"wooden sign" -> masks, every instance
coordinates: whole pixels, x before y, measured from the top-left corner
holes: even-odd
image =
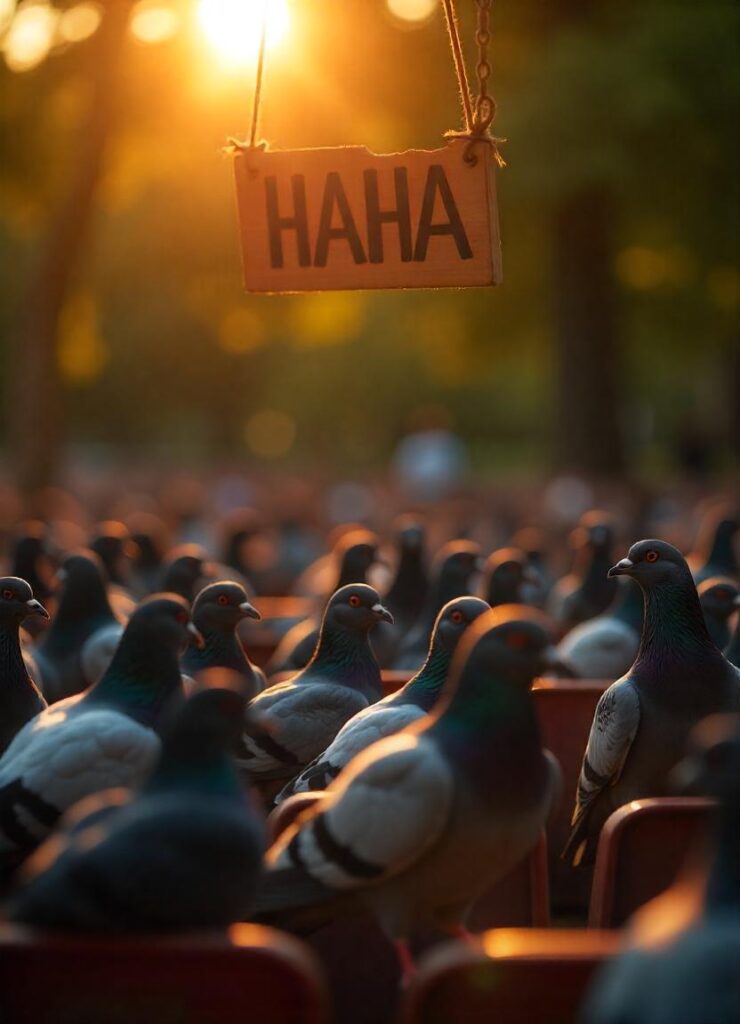
[[[462,287],[492,285],[501,281],[501,264],[493,158],[489,144],[474,145],[475,165],[464,160],[468,140],[454,140],[440,150],[376,156],[363,147],[282,151],[248,148],[236,150],[235,167],[245,285],[250,292],[296,292],[345,289]]]

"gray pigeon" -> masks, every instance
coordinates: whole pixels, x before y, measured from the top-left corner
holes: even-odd
[[[628,926],[626,950],[598,975],[586,1003],[581,1021],[585,1024],[736,1024],[740,1019],[740,814],[740,720],[735,716],[717,716],[701,724],[697,733],[696,748],[679,767],[685,779],[690,772],[704,793],[720,799],[720,810],[714,831],[713,858],[708,868],[693,868],[668,890],[637,912]]]
[[[549,655],[547,634],[535,621],[512,618],[510,608],[503,606],[484,613],[469,627],[456,652],[444,694],[435,711],[412,726],[367,748],[331,783],[321,803],[301,817],[281,835],[267,855],[268,871],[256,905],[259,915],[282,922],[300,918],[305,911],[333,916],[343,904],[371,911],[389,937],[405,941],[414,923],[426,921],[449,929],[461,926],[467,909],[486,888],[518,862],[535,843],[550,809],[558,770],[543,750],[530,690],[532,680],[545,669]]]
[[[561,625],[566,631],[578,624],[604,612],[614,600],[617,587],[616,580],[607,577],[611,561],[613,538],[613,528],[604,512],[592,511],[585,514],[571,536],[571,545],[575,551],[572,571],[554,585],[548,599],[547,610]]]
[[[366,583],[369,570],[378,560],[378,548],[377,537],[371,532],[360,529],[343,534],[335,546],[331,556],[337,567],[336,584],[329,593],[333,593],[352,583]],[[320,616],[308,618],[292,627],[281,641],[267,666],[267,676],[286,671],[293,671],[306,667],[315,649],[319,634]]]
[[[67,822],[23,865],[23,887],[9,902],[9,917],[14,920],[46,928],[96,932],[157,932],[225,927],[248,916],[260,869],[265,831],[239,781],[232,756],[243,726],[245,699],[233,691],[214,689],[195,694],[180,710],[163,740],[162,750],[152,775],[136,796],[119,789],[87,798],[73,809]]]
[[[445,544],[437,553],[432,564],[431,581],[427,597],[417,622],[402,641],[392,668],[417,670],[423,663],[426,657],[434,624],[440,611],[450,600],[473,593],[476,589],[472,581],[482,567],[479,545],[468,540],[455,540]]]
[[[642,592],[637,584],[626,577],[618,578],[619,588],[611,607],[604,613],[578,625],[568,632],[558,646],[558,655],[572,677],[613,680],[622,676],[631,666],[637,654],[642,629],[643,609]]]
[[[668,774],[682,756],[690,730],[707,714],[740,710],[740,672],[728,662],[712,642],[705,625],[697,592],[685,559],[674,546],[658,540],[642,540],[630,548],[629,554],[610,570],[611,576],[628,575],[640,585],[644,593],[645,611],[641,642],[635,662],[627,673],[606,690],[597,705],[579,780],[571,834],[563,856],[577,864],[592,861],[599,832],[608,815],[621,805],[639,798],[666,794]]]
[[[711,577],[698,585],[698,594],[708,631],[712,640],[720,650],[724,650],[730,642],[731,634],[729,622],[736,610],[736,602],[740,589],[733,580],[725,577]]]
[[[468,626],[490,607],[486,602],[476,597],[463,597],[449,602],[440,612],[433,632],[428,655],[424,665],[400,690],[357,714],[344,725],[328,748],[283,789],[276,799],[277,804],[295,793],[324,789],[354,757],[377,740],[396,733],[422,718],[433,708],[443,688],[454,651]]]
[[[31,588],[25,580],[15,577],[2,577],[0,581],[0,757],[23,725],[46,707],[46,702],[28,673],[21,650],[19,636],[20,625],[30,616],[37,615],[48,618],[48,614],[39,601],[35,599]]]
[[[530,569],[526,554],[521,550],[511,547],[496,549],[487,559],[482,575],[480,595],[492,608],[502,604],[524,604],[523,589],[526,583],[536,583],[538,580],[534,571]]]
[[[81,551],[67,557],[63,562],[58,574],[62,589],[57,609],[50,625],[32,652],[41,676],[39,683],[46,699],[51,704],[80,692],[88,685],[83,673],[81,657],[84,644],[98,631],[117,623],[117,619],[109,601],[103,565],[98,556],[93,551]]]
[[[84,797],[107,788],[138,785],[151,768],[160,748],[157,731],[169,709],[183,699],[178,657],[194,630],[186,603],[175,595],[156,595],[141,604],[131,618],[104,678],[84,694],[72,697],[41,712],[19,731],[0,760],[0,863],[12,863],[21,855],[37,846],[57,822],[60,814]]]
[[[241,692],[249,700],[265,689],[267,681],[263,672],[249,660],[245,653],[237,632],[238,624],[246,619],[257,620],[261,618],[259,611],[249,602],[246,592],[239,582],[221,581],[205,587],[197,596],[193,605],[192,614],[193,621],[204,641],[203,645],[191,644],[182,659],[182,669],[197,680],[205,678],[204,673],[222,669],[234,674],[241,682]]]
[[[696,549],[687,557],[697,585],[712,577],[721,576],[734,578],[740,574],[740,568],[735,549],[735,538],[739,530],[738,514],[731,512],[727,506],[720,505],[710,509],[702,522]]]
[[[322,622],[317,646],[307,667],[288,681],[272,686],[253,700],[240,754],[240,763],[254,783],[291,779],[331,743],[339,730],[352,716],[380,698],[382,692],[379,666],[369,643],[369,631],[380,621],[393,621],[374,588],[361,584],[352,584],[339,589],[328,602]]]

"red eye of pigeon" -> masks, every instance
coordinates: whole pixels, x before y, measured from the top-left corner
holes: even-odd
[[[361,601],[359,597],[355,595],[351,595],[349,599],[349,603],[351,607],[360,607]]]
[[[187,612],[183,610],[176,612],[176,620],[180,623],[187,624],[189,620],[189,616]]]
[[[451,615],[451,620],[455,623],[459,623],[463,621],[463,615],[460,611],[456,610]]]
[[[224,595],[220,595],[217,600],[219,605],[224,606],[228,605],[229,602],[227,597]]]
[[[659,556],[658,552],[653,550],[649,550],[645,556],[645,560],[650,563],[654,563],[658,560]]]
[[[9,589],[3,589],[2,595],[5,600],[12,600],[16,597],[13,591]]]
[[[522,632],[510,632],[507,638],[507,642],[508,646],[516,650],[520,650],[526,647],[528,643],[528,638],[526,633]]]

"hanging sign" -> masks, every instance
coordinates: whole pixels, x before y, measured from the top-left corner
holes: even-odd
[[[236,149],[235,168],[245,287],[250,292],[297,292],[348,289],[463,287],[492,285],[501,282],[501,261],[492,146],[482,142],[471,146],[468,139],[459,139],[434,152],[414,150],[392,155],[374,155],[363,146],[274,152],[258,146]]]

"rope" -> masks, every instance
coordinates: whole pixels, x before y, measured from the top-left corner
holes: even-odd
[[[256,74],[255,89],[253,101],[252,118],[249,147],[255,148],[261,98],[265,50],[266,46],[268,0],[263,0],[263,8],[260,41]]]
[[[491,147],[493,156],[500,168],[506,165],[498,149],[498,143],[506,140],[492,136],[489,131],[496,114],[496,102],[488,93],[488,80],[492,71],[486,55],[490,39],[489,17],[492,0],[476,0],[478,11],[476,38],[478,46],[478,61],[476,67],[480,92],[473,107],[455,8],[453,0],[442,0],[457,79],[463,107],[465,127],[462,131],[449,131],[444,134],[446,138],[468,139],[463,158],[471,167],[478,163],[474,150],[477,144],[482,143]]]

